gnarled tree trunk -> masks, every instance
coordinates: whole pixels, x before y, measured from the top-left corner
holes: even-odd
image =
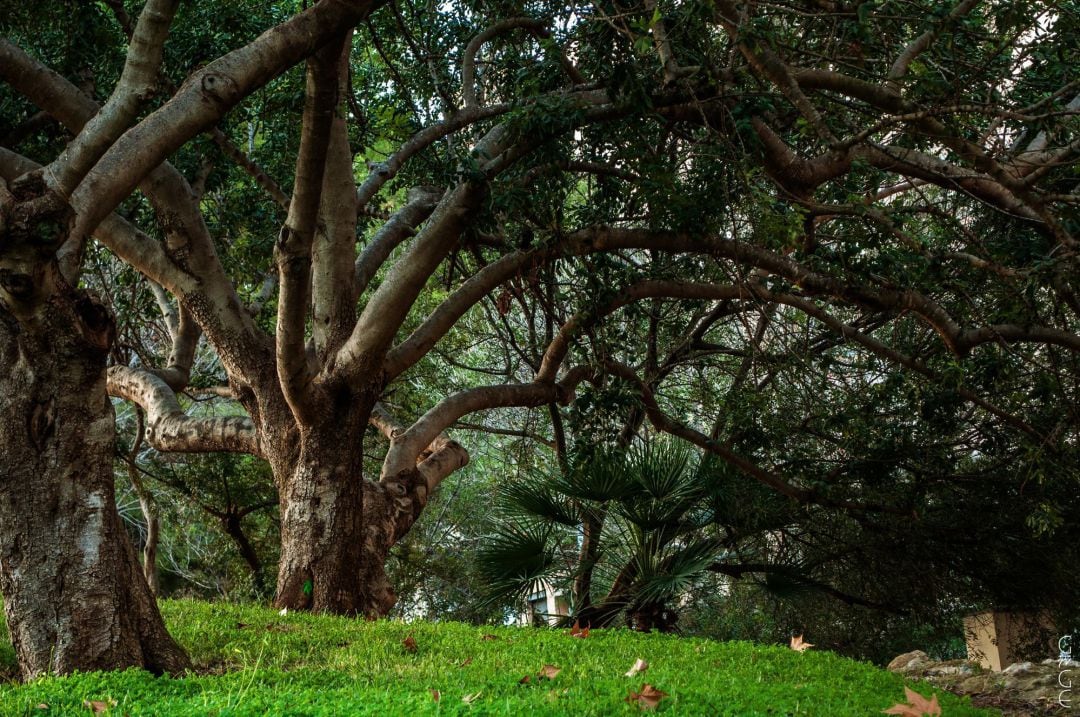
[[[0,441],[5,453],[0,469],[0,592],[22,676],[27,679],[46,673],[141,667],[157,672],[182,672],[188,665],[187,657],[167,632],[115,507],[113,475],[114,441],[113,413],[105,391],[105,353],[113,328],[105,309],[87,297],[54,298],[32,322],[20,322],[0,308]]]
[[[0,592],[22,676],[27,679],[46,673],[142,667],[155,672],[182,672],[190,662],[168,633],[114,505],[114,416],[106,391],[105,358],[116,332],[109,311],[91,296],[70,289],[59,275],[50,249],[56,242],[42,228],[63,235],[68,216],[61,204],[38,198],[16,204],[13,196],[0,190],[0,367],[0,542]]]
[[[330,401],[325,417],[305,429],[289,428],[288,437],[263,442],[281,446],[300,444],[298,450],[269,456],[278,486],[281,510],[281,550],[275,607],[375,617],[386,615],[397,600],[384,567],[391,547],[407,533],[426,504],[430,492],[444,477],[466,463],[469,457],[461,446],[440,435],[421,455],[415,465],[389,477],[373,480],[362,475],[364,432],[371,423],[390,437],[402,428],[367,396],[377,395],[375,391],[346,394]]]
[[[298,450],[271,456],[270,461],[278,487],[281,519],[281,549],[275,606],[295,610],[305,609],[340,614],[374,616],[382,613],[364,575],[367,571],[365,516],[365,481],[362,475],[362,438],[371,404],[343,407],[338,411],[331,411],[314,425],[298,430],[284,407],[279,425],[289,426],[287,439],[275,441],[279,446],[287,442],[298,443]]]

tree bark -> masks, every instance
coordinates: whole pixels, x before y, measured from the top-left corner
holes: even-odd
[[[300,443],[295,455],[272,455],[270,460],[278,487],[281,516],[281,552],[274,607],[373,617],[385,614],[395,600],[382,567],[389,546],[371,536],[368,523],[379,519],[377,486],[362,476],[362,441],[373,402],[360,399],[349,401],[343,397],[314,425],[297,430],[286,405],[279,405],[282,421],[277,425],[288,425],[292,443]]]
[[[63,202],[30,189],[30,196],[17,199],[0,185],[0,443],[4,448],[0,471],[0,591],[22,678],[29,679],[42,674],[141,667],[157,673],[185,671],[189,659],[168,633],[115,507],[113,466],[115,442],[113,410],[106,394],[105,361],[116,332],[111,315],[94,297],[69,287],[60,275],[53,251],[64,240],[71,213]]]

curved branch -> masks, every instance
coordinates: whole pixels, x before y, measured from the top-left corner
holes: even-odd
[[[384,162],[373,165],[367,178],[357,190],[357,199],[359,207],[364,208],[385,184],[396,175],[408,160],[442,138],[471,124],[506,113],[516,106],[511,103],[503,103],[498,105],[472,108],[454,113],[444,120],[418,131]]]
[[[428,217],[437,205],[442,194],[440,189],[428,187],[417,187],[409,190],[406,204],[384,223],[356,259],[354,266],[354,301],[361,296],[378,270],[396,247],[415,234],[416,227]]]
[[[148,372],[124,366],[113,366],[108,369],[108,394],[138,404],[147,414],[147,439],[158,450],[166,452],[235,452],[261,456],[255,428],[250,418],[243,416],[193,418],[186,415],[179,404],[175,394],[162,379]]]
[[[468,464],[470,457],[468,451],[444,432],[440,432],[415,459],[416,468],[425,481],[424,489],[427,493],[419,499],[423,500],[449,475]],[[369,418],[369,423],[379,429],[392,444],[396,438],[404,434],[407,430],[389,411],[383,404],[377,402]]]
[[[247,45],[218,58],[190,76],[171,99],[121,136],[104,155],[84,181],[92,201],[92,209],[80,217],[84,227],[92,228],[130,194],[144,177],[191,138],[214,125],[239,102],[364,18],[379,4],[379,0],[339,0],[314,4],[308,9],[264,33]]]
[[[915,291],[857,285],[810,270],[793,259],[749,243],[715,236],[704,236],[685,233],[591,226],[564,237],[558,242],[535,249],[508,254],[486,266],[464,282],[439,305],[417,329],[388,353],[385,363],[386,377],[392,379],[424,356],[454,325],[465,313],[501,284],[521,272],[556,258],[623,249],[649,249],[661,252],[703,254],[735,261],[762,269],[788,280],[810,294],[832,296],[847,302],[877,310],[910,311],[919,316],[938,333],[948,350],[962,356],[976,345],[996,340],[1052,343],[1080,352],[1080,337],[1060,330],[1042,327],[1017,328],[1010,325],[965,331],[943,307],[928,297]]]
[[[93,235],[126,262],[198,310],[195,317],[217,347],[227,370],[250,377],[259,375],[268,349],[268,337],[253,322],[243,307],[217,257],[214,244],[190,186],[181,174],[165,161],[140,182],[141,189],[151,201],[158,216],[169,218],[162,222],[165,234],[164,245],[151,239],[115,214],[107,216]],[[75,135],[98,112],[99,106],[74,85],[6,40],[0,37],[0,77],[35,104],[54,117]],[[85,197],[81,189],[71,198],[77,211]],[[182,257],[182,263],[173,262],[172,256]]]
[[[888,71],[887,80],[894,88],[898,81],[905,76],[912,62],[929,47],[945,28],[949,24],[966,15],[978,4],[979,0],[962,0],[949,14],[933,27],[927,30],[906,46],[902,53],[898,56]]]
[[[404,431],[393,432],[390,438],[391,445],[385,458],[382,471],[382,481],[392,480],[408,471],[425,449],[444,431],[463,416],[481,410],[503,407],[535,407],[555,402],[566,403],[570,401],[578,384],[591,374],[592,370],[585,367],[577,367],[566,374],[561,382],[536,382],[528,384],[483,386],[459,392],[448,397],[435,406]]]
[[[162,379],[173,392],[180,392],[187,387],[197,345],[202,334],[201,329],[189,310],[181,303],[179,307],[175,328],[171,328],[172,348],[164,369],[152,369],[150,372]]]
[[[474,108],[477,104],[475,75],[476,63],[476,54],[485,43],[498,36],[518,28],[525,28],[537,35],[547,35],[547,22],[529,17],[516,17],[502,20],[491,25],[472,38],[464,50],[462,58],[462,84],[463,104],[466,109]]]
[[[145,100],[149,97],[157,83],[158,70],[162,59],[164,43],[175,13],[179,5],[179,0],[148,0],[141,12],[130,41],[126,61],[115,89],[106,103],[86,124],[55,161],[50,164],[46,174],[51,187],[65,197],[69,196],[98,160],[130,125]]]

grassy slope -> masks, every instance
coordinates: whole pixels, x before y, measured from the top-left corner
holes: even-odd
[[[796,653],[787,648],[648,635],[615,630],[593,632],[587,639],[572,638],[564,631],[506,628],[479,628],[458,624],[368,622],[303,614],[280,615],[264,608],[168,600],[162,607],[173,634],[188,648],[201,674],[181,679],[156,679],[143,672],[98,673],[40,680],[28,685],[0,685],[0,715],[89,714],[83,700],[117,701],[107,715],[286,715],[421,714],[516,715],[521,714],[634,715],[639,709],[622,701],[645,681],[668,693],[657,712],[668,714],[707,715],[826,715],[832,717],[873,715],[903,699],[903,679],[877,668],[827,653]],[[946,717],[989,715],[946,693],[939,696]],[[649,671],[632,679],[622,676],[639,657],[649,661]],[[553,681],[537,681],[535,675],[547,663],[562,669]],[[412,654],[402,644],[412,634],[418,647]],[[517,684],[526,673],[534,675],[530,684]],[[924,684],[915,687],[928,696],[932,688]],[[0,660],[12,660],[6,644]],[[35,708],[41,702],[50,706],[47,712]],[[442,693],[437,703],[429,689]],[[463,696],[480,694],[468,704]]]

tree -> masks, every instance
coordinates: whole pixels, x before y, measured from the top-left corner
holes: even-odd
[[[563,587],[573,598],[569,620],[591,628],[613,625],[621,617],[637,630],[674,630],[679,616],[678,601],[707,575],[709,567],[726,553],[722,533],[713,529],[723,516],[710,508],[709,501],[722,493],[712,479],[708,464],[699,466],[685,444],[657,440],[627,452],[595,455],[584,461],[576,461],[568,472],[511,483],[503,489],[503,508],[508,514],[507,526],[489,540],[478,558],[493,596],[508,594],[524,598],[539,580]],[[587,525],[592,543],[589,555],[582,549]],[[606,592],[600,600],[592,599],[601,582]]]
[[[42,196],[77,219],[59,253],[60,268],[75,268],[87,233],[174,297],[180,314],[167,367],[113,366],[108,391],[145,407],[150,442],[165,451],[229,451],[261,455],[273,468],[282,514],[282,547],[275,603],[288,608],[381,615],[394,601],[382,564],[444,478],[466,462],[469,454],[445,432],[470,413],[502,407],[551,407],[552,421],[582,383],[628,385],[641,399],[641,416],[657,430],[684,438],[787,499],[850,514],[909,515],[925,497],[920,479],[904,473],[884,497],[849,472],[812,476],[792,470],[719,421],[713,430],[669,413],[644,365],[618,359],[619,337],[600,338],[605,317],[648,301],[706,303],[694,352],[721,316],[756,324],[764,313],[823,339],[815,345],[823,374],[836,346],[861,362],[861,374],[900,372],[918,385],[947,386],[971,430],[1003,435],[1011,450],[1039,447],[1040,461],[1067,466],[1075,441],[1076,416],[1050,417],[1046,400],[994,394],[979,365],[1045,365],[1054,405],[1075,395],[1077,337],[1074,279],[1076,89],[1067,74],[1076,13],[1035,3],[1016,8],[920,2],[896,12],[827,2],[780,6],[546,6],[544,18],[463,3],[439,8],[324,1],[289,18],[243,46],[195,69],[144,118],[112,112],[11,43],[0,44],[0,77],[78,135],[47,173],[35,173],[11,151],[0,157],[19,197]],[[273,246],[275,279],[229,269],[230,247],[216,245],[186,178],[163,161],[210,131],[225,155],[288,212]],[[249,127],[230,125],[227,113],[303,59],[307,72],[291,187],[287,192],[236,145]],[[490,385],[475,379],[460,391],[396,402],[414,372],[453,358],[437,348],[454,342],[484,310],[522,330],[519,370]],[[200,330],[217,352],[243,417],[188,417],[178,400]],[[138,187],[153,207],[160,229],[136,227],[112,213]],[[362,447],[369,424],[389,439],[378,478],[363,474]],[[258,318],[264,304],[277,308],[272,328]],[[358,148],[372,164],[357,183]]]

